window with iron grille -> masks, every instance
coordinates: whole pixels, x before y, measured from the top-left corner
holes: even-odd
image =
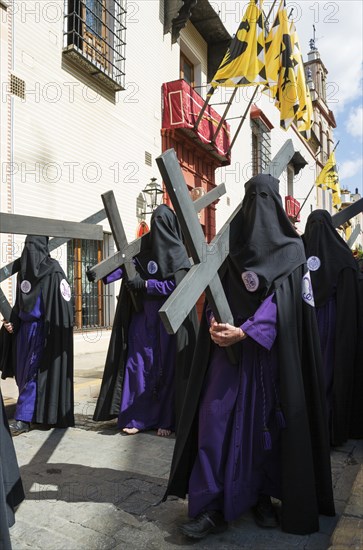
[[[251,119],[252,139],[252,166],[253,176],[254,176],[262,172],[268,165],[271,159],[271,137],[269,128],[259,119]]]
[[[125,6],[126,0],[65,0],[64,23],[64,35],[63,54],[110,89],[117,91],[124,89],[125,63],[125,34],[126,30],[125,23],[126,13]]]
[[[76,239],[68,242],[67,247],[67,276],[73,291],[74,322],[76,329],[89,329],[101,327],[108,327],[111,323],[109,307],[110,298],[108,294],[112,289],[109,285],[105,285],[100,281],[96,283],[87,281],[86,271],[91,267],[102,261],[102,242],[91,240],[82,240]]]

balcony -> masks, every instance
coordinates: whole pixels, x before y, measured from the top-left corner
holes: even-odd
[[[215,157],[220,165],[226,165],[230,164],[230,154],[228,151],[230,144],[230,128],[228,123],[224,122],[215,138],[214,135],[217,128],[222,117],[212,107],[208,105],[197,128],[194,128],[200,112],[204,104],[204,99],[185,81],[182,79],[162,84],[163,106],[162,128],[165,130],[175,130],[183,133],[188,136]]]

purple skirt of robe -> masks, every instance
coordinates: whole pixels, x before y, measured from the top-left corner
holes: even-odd
[[[42,318],[43,314],[43,306],[40,294],[32,311],[28,313],[20,310],[19,317],[21,321],[19,332],[17,334],[17,363],[15,376],[19,392],[14,418],[26,422],[32,422],[34,415],[36,403],[37,389],[37,375],[40,362],[44,348],[44,322]]]
[[[120,412],[117,425],[121,428],[127,427],[141,430],[156,429],[160,428],[173,430],[175,422],[174,401],[175,343],[175,337],[168,335],[157,313],[167,297],[164,296],[160,298],[145,299],[143,303],[144,309],[140,312],[133,314],[129,329],[128,344],[128,355],[125,368],[124,380]]]
[[[256,503],[260,493],[280,499],[280,432],[283,422],[279,408],[278,381],[278,368],[275,346],[269,352],[249,337],[241,343],[241,353],[239,366],[231,365],[224,349],[214,345],[200,405],[199,416],[199,449],[189,482],[189,514],[191,518],[206,510],[221,510],[227,522],[234,520]],[[264,442],[264,427],[268,428],[271,441],[271,447],[268,451]]]

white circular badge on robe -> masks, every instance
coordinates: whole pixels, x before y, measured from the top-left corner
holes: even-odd
[[[259,285],[259,280],[258,276],[255,272],[251,271],[246,271],[241,274],[241,276],[247,290],[250,292],[254,292],[258,289]]]
[[[60,291],[62,296],[67,302],[70,301],[71,297],[71,291],[69,283],[64,279],[62,279],[60,283]]]
[[[158,270],[158,265],[155,261],[151,260],[150,260],[147,265],[147,269],[150,274],[155,274]]]
[[[28,294],[31,289],[31,285],[30,281],[26,280],[23,280],[21,283],[20,287],[22,292]]]
[[[315,271],[319,269],[321,265],[321,261],[320,261],[319,257],[315,256],[310,256],[307,260],[307,266],[310,271]]]
[[[315,306],[313,291],[311,280],[310,273],[308,270],[307,273],[303,276],[302,283],[302,297],[305,302],[309,305],[313,307]]]

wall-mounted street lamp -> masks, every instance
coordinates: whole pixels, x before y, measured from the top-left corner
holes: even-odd
[[[163,191],[161,187],[157,182],[157,178],[151,178],[150,182],[146,186],[139,194],[136,201],[136,215],[139,222],[145,221],[147,214],[152,214],[156,207],[162,203]]]
[[[152,214],[156,207],[162,203],[163,192],[164,193],[162,188],[158,182],[157,183],[157,178],[153,177],[142,192],[146,197],[146,204],[149,210],[148,212],[145,212],[145,214]]]

